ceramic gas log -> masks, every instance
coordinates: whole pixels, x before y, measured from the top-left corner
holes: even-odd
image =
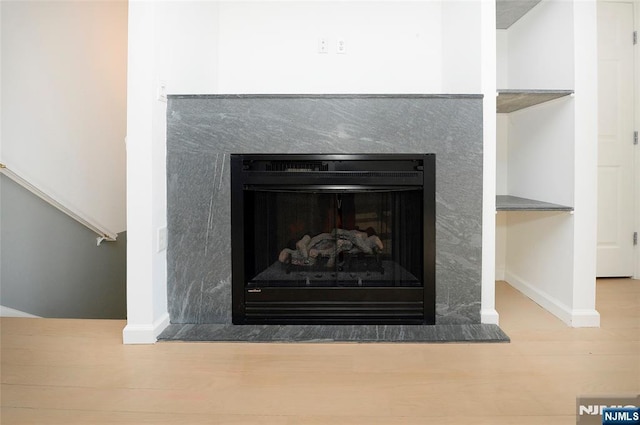
[[[296,243],[296,249],[285,248],[280,253],[278,258],[281,263],[302,266],[317,266],[319,258],[328,258],[324,266],[328,268],[333,268],[336,264],[336,259],[341,253],[345,252],[348,254],[366,254],[371,255],[379,252],[385,247],[378,236],[374,235],[369,236],[368,233],[357,230],[334,229],[331,233],[322,233],[313,237],[306,235]]]

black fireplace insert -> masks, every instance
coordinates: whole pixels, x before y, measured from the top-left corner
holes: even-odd
[[[232,154],[231,160],[232,312],[233,324],[435,324],[435,154]]]

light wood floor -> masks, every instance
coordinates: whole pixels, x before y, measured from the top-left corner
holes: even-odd
[[[121,341],[122,321],[1,319],[1,425],[18,424],[337,424],[373,425],[384,424],[490,424],[529,425],[575,424],[575,402],[578,395],[639,393],[640,389],[640,280],[601,280],[597,286],[597,307],[602,317],[601,329],[571,329],[502,281],[497,284],[497,305],[503,330],[513,339],[511,344],[336,344],[161,343],[144,346],[122,346]]]

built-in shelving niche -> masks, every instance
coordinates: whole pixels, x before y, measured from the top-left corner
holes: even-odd
[[[572,95],[574,90],[520,90],[506,89],[498,91],[497,104],[497,113],[509,113],[518,111],[529,107]],[[543,201],[507,195],[498,195],[496,198],[496,211],[573,211],[573,207],[556,204]]]
[[[598,89],[583,83],[585,77],[584,70],[593,66],[593,56],[589,54],[576,54],[578,43],[596,43],[591,39],[582,40],[584,35],[590,35],[595,21],[595,5],[577,0],[496,0],[496,84],[508,90],[497,90],[496,139],[496,189],[500,195],[496,196],[496,279],[504,280],[569,325],[574,327],[595,326],[599,323],[590,271],[577,266],[594,260],[589,253],[579,248],[575,236],[591,227],[589,212],[580,210],[577,200],[591,199],[583,190],[577,190],[575,182],[592,175],[580,167],[582,147],[589,152],[593,150],[592,129],[581,128],[584,119],[592,119],[589,98]],[[547,201],[564,203],[557,206]],[[573,97],[573,89],[581,91]]]

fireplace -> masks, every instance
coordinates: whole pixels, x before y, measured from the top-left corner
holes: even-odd
[[[435,324],[435,154],[429,154],[243,154],[231,155],[232,319],[235,324]]]

